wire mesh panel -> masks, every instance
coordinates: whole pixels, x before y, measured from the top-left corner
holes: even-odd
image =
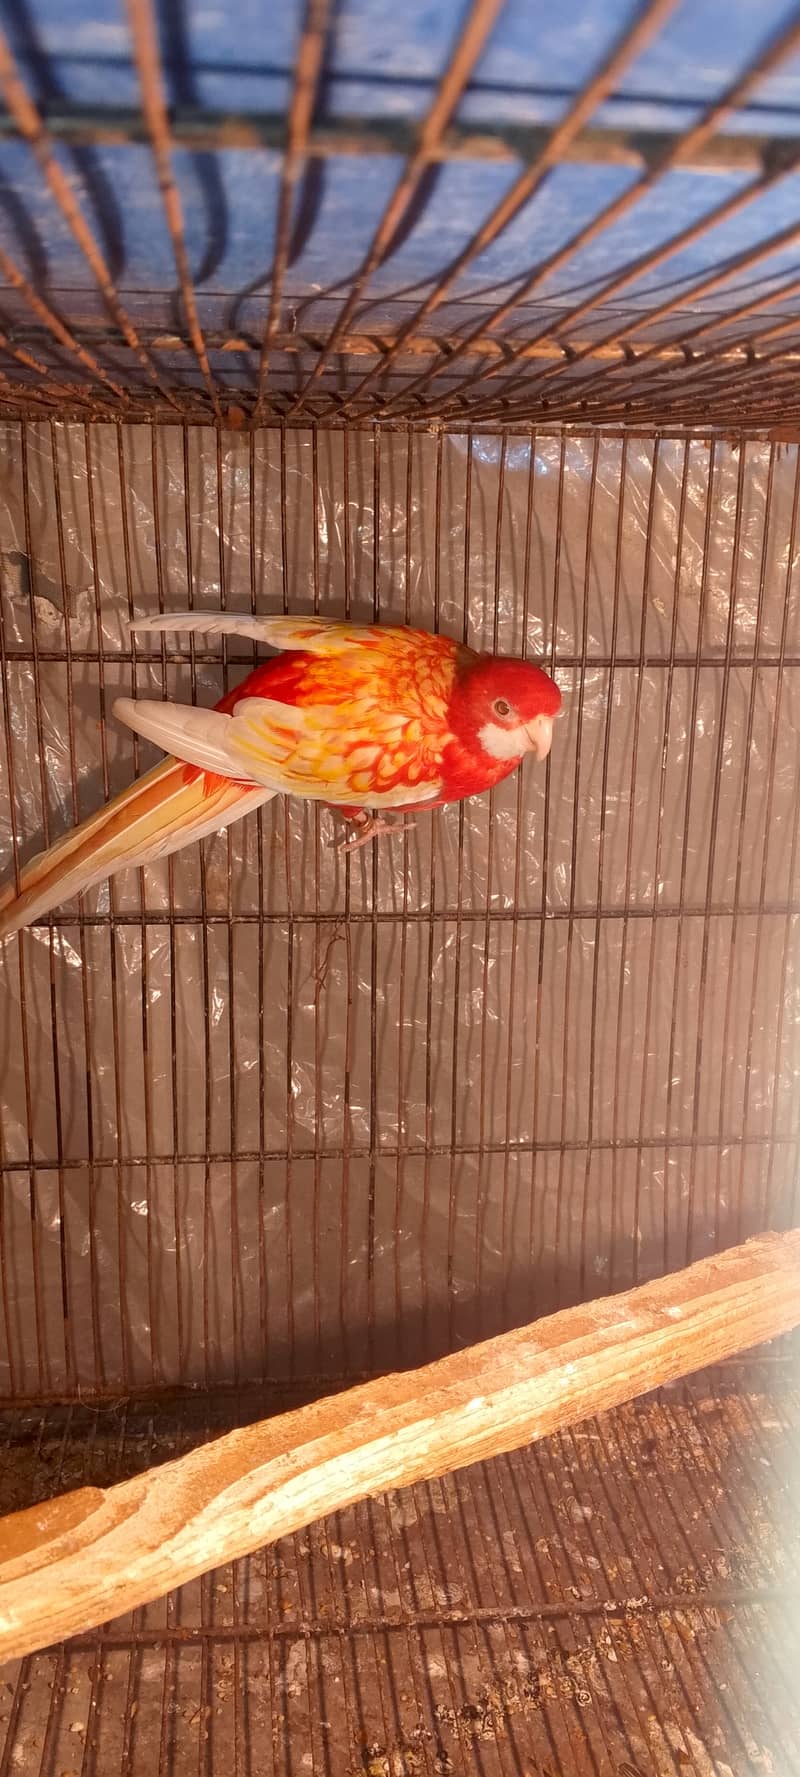
[[[537,0],[451,0],[396,8],[329,0],[242,0],[233,32],[225,8],[158,7],[155,0],[92,0],[75,13],[42,0],[3,0],[0,52],[0,279],[0,401],[6,413],[159,414],[165,418],[321,418],[577,419],[796,426],[798,143],[800,12],[784,0],[653,0],[571,1],[557,10]]]
[[[338,815],[280,799],[220,837],[93,891],[3,947],[2,1387],[17,1398],[179,1383],[349,1376],[411,1362],[574,1300],[621,1288],[797,1215],[796,990],[798,727],[797,449],[753,442],[514,435],[267,431],[245,437],[197,429],[23,424],[3,433],[3,830],[8,870],[144,767],[147,753],[109,715],[116,692],[171,693],[209,703],[253,664],[251,643],[129,644],[128,616],[179,607],[314,611],[410,622],[546,661],[566,703],[546,771],[531,765],[486,797],[446,808],[361,853],[341,854]]]

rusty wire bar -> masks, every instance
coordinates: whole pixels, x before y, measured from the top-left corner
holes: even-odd
[[[659,319],[679,313],[683,297],[628,321],[622,330],[616,329],[579,347],[561,346],[561,359],[556,365],[558,321],[550,331],[523,345],[510,345],[501,362],[497,354],[485,378],[479,368],[454,389],[443,392],[439,402],[420,410],[422,416],[435,408],[438,415],[452,421],[457,415],[459,403],[469,406],[468,390],[479,385],[482,393],[485,380],[527,358],[548,356],[554,362],[540,373],[512,378],[504,386],[501,399],[511,414],[517,401],[521,412],[529,411],[531,400],[535,400],[542,385],[549,385],[542,406],[549,407],[553,374],[562,378],[569,393],[573,390],[583,398],[595,392],[605,396],[609,378],[648,362],[655,366],[647,385],[648,395],[695,361],[689,350],[691,342],[714,329],[759,312],[777,300],[795,295],[798,286],[793,282],[774,294],[718,313],[666,340],[660,340],[635,352],[629,342],[630,335]],[[787,320],[722,343],[715,352],[699,355],[696,362],[721,361],[735,370],[743,354],[751,355],[753,346],[760,340],[796,330],[797,322]],[[683,293],[689,297],[709,292],[727,277],[751,266],[777,249],[773,239],[726,273],[714,274],[707,286],[696,286]],[[573,379],[573,365],[599,361],[599,369],[587,378]],[[790,230],[777,242],[777,248],[790,244],[794,232]],[[624,382],[612,391],[612,397],[634,385]],[[654,417],[662,417],[656,398],[650,405]],[[784,362],[797,352],[784,354]]]
[[[735,387],[737,392],[755,374],[761,377],[765,368],[775,365],[780,375],[774,380],[782,386],[792,387],[793,364],[797,362],[796,353],[788,354],[781,348],[773,352],[757,353],[753,349],[760,341],[797,325],[792,321],[757,332],[738,346],[739,356],[726,359],[712,352],[695,354],[690,350],[691,341],[707,330],[704,326],[689,330],[684,339],[685,364],[671,371],[669,382],[665,381],[664,370],[657,370],[648,377],[646,387],[648,398],[664,389],[667,401],[681,398],[680,376],[684,369],[694,377],[691,392],[693,400],[704,403],[708,396]],[[603,393],[602,380],[591,379],[584,386],[584,398],[592,395],[593,386],[600,397]],[[616,392],[624,399],[629,392],[636,392],[636,378],[617,385]],[[636,366],[643,361],[652,362],[646,350],[631,361]],[[766,384],[761,384],[759,394],[763,396]]]
[[[500,11],[503,0],[471,0],[468,16],[441,80],[434,100],[420,130],[416,147],[384,212],[367,253],[353,280],[348,294],[314,366],[290,411],[294,414],[301,412],[307,396],[319,378],[330,356],[336,349],[373,273],[378,267],[417,191],[430,159],[431,152],[440,139],[461,96]],[[666,5],[668,0],[658,0],[659,4]]]
[[[31,371],[38,380],[36,385],[27,384],[25,388],[26,397],[35,407],[52,413],[64,403],[72,401],[89,413],[114,413],[105,400],[92,396],[86,386],[55,380],[52,369],[4,331],[0,329],[0,350],[27,370]],[[10,402],[14,399],[18,386],[3,374],[0,386]],[[115,385],[108,384],[113,392]]]
[[[465,397],[461,406],[449,406],[446,394],[441,399],[441,423],[455,429],[478,411],[481,421],[524,426],[534,415],[538,426],[578,421],[588,424],[630,423],[641,418],[653,429],[670,423],[683,408],[697,426],[699,413],[707,412],[710,425],[730,426],[730,408],[723,399],[739,393],[741,378],[763,361],[744,349],[733,350],[727,355],[697,354],[696,358],[687,350],[679,355],[673,352],[663,355],[661,365],[649,377],[616,377],[618,372],[635,370],[640,359],[632,354],[605,360],[602,371],[591,378],[592,389],[570,376],[566,360],[561,376],[548,386],[539,400],[533,393],[522,398],[515,383],[514,391],[481,401]],[[681,404],[682,377],[706,365],[710,368],[709,385],[719,398],[711,413],[700,390],[700,376],[684,387],[690,402]],[[763,362],[776,364],[788,388],[799,359],[797,352],[765,354]],[[759,401],[744,399],[736,422],[754,429],[762,422]],[[415,416],[416,423],[434,424],[432,409],[422,408]],[[643,352],[640,357],[650,363],[656,358],[655,353]],[[777,421],[783,416],[780,410],[770,416]]]
[[[659,182],[665,173],[689,159],[741,105],[750,92],[792,53],[800,40],[800,21],[795,17],[766,47],[760,56],[719,100],[714,102],[688,132],[667,145],[641,177],[516,287],[512,296],[496,308],[481,322],[481,331],[491,331],[533,293],[540,283],[572,258],[576,252],[622,216]],[[741,193],[736,193],[705,218],[687,228],[660,247],[641,256],[632,266],[626,267],[582,303],[552,325],[556,332],[571,324],[605,298],[623,288],[738,209],[753,196],[783,176],[784,166],[779,162],[779,170],[766,171]],[[430,366],[404,390],[404,399],[427,388],[441,366]],[[461,356],[462,343],[458,343],[446,361],[448,365]],[[464,386],[475,379],[475,372]]]
[[[220,421],[222,417],[215,381],[212,374],[200,321],[185,241],[181,198],[172,168],[171,142],[156,19],[151,0],[127,0],[127,10],[141,90],[143,111],[146,119],[168,229],[172,243],[184,312],[193,350],[199,364],[215,417]]]
[[[276,225],[276,240],[270,284],[270,303],[260,354],[253,423],[257,425],[262,415],[269,363],[269,356],[280,321],[283,286],[288,263],[293,205],[297,188],[307,159],[309,136],[330,20],[331,0],[308,0],[295,65],[294,84],[286,127],[286,138]]]
[[[485,899],[486,915],[484,920],[481,971],[480,1069],[477,1095],[479,1107],[478,1142],[478,1174],[476,1184],[474,1251],[475,1338],[480,1338],[485,1330],[484,1264],[490,1191],[490,1172],[486,1148],[487,1144],[486,1125],[490,1070],[488,1060],[489,982],[493,943],[492,925],[489,915],[492,897],[495,856],[495,791],[489,794],[486,857]],[[491,652],[498,652],[501,599],[501,559],[503,528],[503,511],[508,443],[503,436],[499,441],[499,454],[494,532],[494,566],[493,603],[490,636]],[[437,510],[441,490],[437,486]],[[437,466],[442,452],[440,444]]]
[[[714,269],[689,285],[678,300],[670,299],[627,323],[624,329],[624,342],[627,347],[631,337],[665,316],[674,314],[683,304],[713,293],[729,278],[751,269],[771,255],[792,244],[800,237],[800,226],[794,221],[765,240],[743,251],[721,269]],[[616,365],[609,365],[589,377],[571,382],[571,394],[584,395],[602,385],[601,379],[608,378],[624,359]],[[544,385],[549,383],[554,373],[553,366],[525,381],[517,391],[517,398],[523,395],[530,401]],[[654,345],[645,347],[637,356],[637,365],[647,361],[658,349]],[[616,343],[621,335],[617,332],[602,339],[601,344]],[[570,357],[570,364],[581,361],[585,353],[579,350]],[[678,343],[686,344],[685,334]]]
[[[111,334],[63,319],[7,254],[0,255],[0,268],[25,305],[35,326],[19,321],[0,343],[24,374],[0,392],[5,412],[21,414],[45,407],[50,388],[66,410],[91,412],[111,398],[133,416],[166,417],[170,403],[194,422],[205,418],[206,404],[182,371],[157,372],[153,354],[193,351],[209,398],[224,399],[235,424],[245,423],[245,382],[215,386],[208,350],[255,359],[256,390],[249,420],[317,418],[330,421],[404,415],[411,421],[481,419],[489,423],[549,417],[637,418],[677,417],[670,378],[681,380],[689,344],[725,327],[727,337],[704,356],[702,400],[713,400],[715,422],[731,424],[741,351],[752,354],[758,343],[786,341],[796,331],[790,316],[731,340],[730,327],[796,295],[797,280],[679,330],[671,337],[634,349],[636,334],[680,313],[686,304],[790,243],[797,231],[787,227],[671,298],[596,338],[569,344],[560,338],[592,311],[776,186],[798,166],[793,142],[721,135],[727,120],[792,50],[800,34],[796,12],[722,97],[666,147],[654,137],[642,147],[609,130],[582,146],[587,118],[670,13],[669,5],[646,7],[553,131],[535,130],[516,150],[528,159],[518,181],[405,323],[384,335],[348,331],[346,324],[369,278],[351,286],[326,342],[311,330],[280,334],[282,292],[286,283],[293,195],[309,155],[334,153],[342,131],[337,123],[329,140],[311,127],[326,33],[325,0],[314,0],[301,35],[281,183],[268,317],[260,340],[201,330],[170,156],[176,141],[201,147],[207,137],[191,134],[190,119],[167,117],[152,13],[145,1],[131,13],[140,71],[145,51],[147,101],[136,126],[122,113],[118,135],[98,117],[96,132],[58,107],[36,109],[26,92],[8,48],[0,49],[0,76],[9,109],[0,131],[27,141],[96,278],[117,330]],[[54,142],[85,138],[117,144],[146,138],[156,157],[187,322],[184,332],[133,331],[94,237],[55,156]],[[595,160],[603,142],[603,157],[644,169],[629,188],[543,263],[502,303],[466,331],[443,337],[420,333],[419,327],[450,291],[459,270],[496,237],[553,166],[586,153]],[[744,186],[678,234],[616,270],[593,294],[527,337],[495,337],[496,329],[543,279],[616,220],[673,166],[705,166],[712,143],[731,147],[725,164],[748,174]],[[377,265],[391,247],[396,206],[406,215],[423,168],[452,153],[468,152],[452,113],[492,22],[479,8],[448,67],[422,137],[413,147],[399,188],[380,224],[371,251]],[[162,394],[163,407],[126,372],[113,374],[102,363],[102,351],[125,343]],[[91,379],[86,389],[73,387],[37,354],[42,336],[78,360]],[[299,364],[301,394],[266,385],[274,352],[287,353]],[[358,355],[373,360],[360,380],[340,391],[322,377],[335,348],[351,380]],[[276,129],[232,121],[230,141],[243,147],[277,142]],[[742,418],[761,419],[764,402],[738,403]],[[790,382],[775,384],[775,393],[791,419]],[[543,366],[525,378],[512,374],[529,359]],[[453,383],[461,359],[473,359],[474,369]],[[382,145],[396,151],[400,138],[394,125]],[[424,359],[418,373],[409,375],[404,357]],[[585,362],[589,377],[575,377],[575,365]],[[795,355],[791,348],[782,355],[788,373]],[[343,152],[357,151],[345,132]]]
[[[578,671],[578,716],[572,796],[566,953],[563,1006],[564,1010],[561,1026],[561,1078],[565,1082],[569,1078],[571,1046],[577,1040],[569,1015],[571,981],[576,949],[575,940],[577,864],[581,798],[581,777],[587,766],[582,751],[589,636],[589,587],[600,446],[599,437],[593,439],[587,507],[586,534],[583,556],[583,605],[581,617],[581,641]],[[566,1263],[564,1232],[568,1197],[565,1172],[567,1158],[565,1144],[568,1134],[568,1113],[567,1096],[563,1092],[559,1131],[558,1178],[554,1236],[553,1287],[556,1304],[562,1306],[565,1300],[563,1273]]]
[[[512,336],[499,340],[487,334],[473,342],[468,355],[500,358],[519,345],[521,358],[564,358],[561,343],[546,337],[528,344]],[[345,334],[339,343],[341,354],[350,357],[378,357],[394,344],[394,335],[382,332],[378,338],[364,332]],[[221,352],[253,357],[260,349],[255,339],[242,334],[209,330],[205,337],[209,348]],[[277,333],[273,339],[273,350],[294,357],[309,355],[317,342],[314,334],[299,329],[294,332]],[[445,336],[433,334],[412,335],[404,344],[403,351],[410,356],[430,357],[447,352],[450,343]],[[156,353],[185,349],[187,342],[182,334],[150,330],[148,345]],[[21,326],[14,331],[19,339],[35,344],[43,337],[41,330],[28,326]],[[665,359],[681,360],[680,343],[658,348]],[[621,345],[608,348],[597,347],[596,356],[617,359],[623,355]],[[92,336],[99,346],[109,346],[115,343],[112,336],[95,329]]]
[[[597,865],[596,913],[592,949],[591,1003],[589,1017],[590,1038],[587,1088],[588,1094],[586,1141],[581,1208],[579,1278],[579,1290],[585,1292],[588,1282],[588,1211],[596,1115],[598,1026],[601,936],[604,904],[604,870],[607,847],[607,812],[612,723],[617,665],[628,452],[628,441],[624,436],[620,445],[619,482],[617,508],[608,683],[602,747],[601,806]],[[587,582],[584,594],[588,611],[588,576],[591,541],[591,516],[587,531]]]
[[[684,415],[691,421],[701,406],[713,399],[715,420],[735,411],[737,425],[753,427],[763,424],[788,423],[796,416],[796,405],[791,401],[797,390],[797,370],[778,352],[714,370],[712,365],[710,375],[692,374],[693,366],[687,365],[685,377],[672,376],[661,396],[659,408],[663,424],[669,424]],[[619,402],[604,403],[599,392],[592,403],[587,396],[572,405],[571,411],[585,418],[599,418],[602,413],[615,411],[630,419],[653,411],[649,384],[642,383],[637,391],[636,382],[620,387]]]
[[[697,1018],[692,1105],[692,1137],[699,1132],[704,1055],[709,1046],[705,1015],[709,976],[711,909],[718,846],[720,841],[720,801],[728,703],[731,681],[731,665],[739,588],[738,579],[743,529],[746,450],[743,443],[739,450],[733,541],[724,659],[717,724],[717,749],[713,783],[705,890],[706,911],[702,925],[702,942],[697,999]],[[686,1207],[685,1253],[688,1261],[694,1252],[696,1237],[695,1226],[697,1160],[693,1154],[690,1170]],[[713,476],[709,468],[709,512],[713,493]],[[678,959],[676,955],[676,997],[672,1004],[677,1005]],[[689,813],[691,788],[687,792],[687,819]],[[770,468],[774,462],[774,447],[770,453]],[[719,1210],[717,1205],[714,1221],[718,1224]],[[734,918],[736,910],[736,889],[734,889]],[[772,489],[771,473],[767,493]],[[727,1020],[723,1022],[727,1035]]]
[[[286,140],[285,112],[218,112],[203,106],[184,107],[177,103],[171,107],[171,133],[174,146],[194,151],[284,149]],[[332,116],[310,127],[308,141],[309,157],[322,162],[342,156],[410,156],[415,146],[415,122],[402,117],[380,115],[359,120]],[[51,139],[70,147],[126,146],[150,143],[142,110],[50,101],[42,103],[41,114]],[[535,159],[546,131],[543,127],[524,128],[487,121],[478,132],[455,118],[431,153],[432,162],[509,163]],[[611,130],[589,126],[570,142],[569,159],[586,164],[615,164],[641,169],[661,142],[658,132],[645,128]],[[700,169],[718,171],[759,171],[772,139],[756,131],[731,137],[724,134],[711,138],[693,157],[692,164]],[[0,140],[13,139],[15,130],[12,118],[0,112]]]
[[[734,997],[735,967],[741,944],[741,916],[740,907],[745,856],[744,840],[752,766],[752,748],[759,679],[754,667],[751,671],[744,742],[744,763],[738,813],[736,867],[733,891],[728,970],[722,1031],[722,1052],[729,1053]],[[755,655],[759,652],[765,615],[766,591],[773,512],[774,479],[777,447],[773,442],[769,448],[764,518],[753,643]],[[745,1072],[744,1100],[746,1105],[751,1064],[758,976],[759,949],[764,925],[760,920],[757,929],[753,970],[751,980],[750,1017]],[[723,1222],[722,1154],[716,1155],[714,1196],[715,1238],[721,1247],[724,1243],[726,1230]],[[728,1083],[724,1071],[719,1085],[718,1126],[722,1127],[726,1118]],[[770,756],[766,787],[767,809],[773,804],[775,756]],[[732,623],[734,622],[738,588],[736,584],[738,555],[732,563],[731,590]],[[779,660],[776,699],[782,690],[781,669]],[[777,748],[777,722],[773,730],[773,749]],[[742,446],[741,455],[746,467],[746,447]],[[767,861],[767,848],[764,844],[764,867]]]
[[[73,333],[30,284],[12,258],[0,248],[0,269],[10,285],[22,295],[33,313],[39,318],[56,341],[67,351],[78,358],[95,379],[99,380],[124,409],[128,403],[128,395],[120,383],[113,379],[88,348],[75,338]]]
[[[787,538],[784,607],[781,622],[774,699],[773,725],[768,770],[768,788],[765,812],[765,834],[771,830],[776,782],[778,747],[786,687],[786,657],[791,598],[791,584],[798,530],[798,517],[800,513],[800,449],[796,449],[795,475]],[[774,1050],[772,1102],[770,1106],[769,1133],[772,1142],[777,1132],[777,1116],[779,1097],[777,1089],[783,1040],[786,988],[791,949],[791,920],[785,919],[784,926]],[[753,1080],[753,1052],[755,1036],[755,1005],[763,938],[763,919],[759,918],[754,949],[753,970],[753,994],[749,1013],[743,1100],[743,1118],[746,1125],[750,1111]],[[771,1225],[774,1212],[770,1187],[774,1169],[774,1148],[768,1153],[763,1208],[765,1225]],[[734,1228],[739,1229],[744,1226],[745,1190],[745,1168],[739,1164]],[[758,904],[762,905],[766,897],[768,869],[768,849],[764,846]],[[798,822],[793,836],[789,870],[790,881],[794,878],[795,858],[800,826]],[[795,802],[800,796],[800,768],[792,785]],[[764,526],[768,528],[771,515],[767,514]],[[755,666],[753,672],[754,683],[757,675]]]
[[[779,302],[796,298],[800,293],[800,280],[792,279],[787,284],[779,286],[774,292],[765,294],[739,306],[736,310],[726,311],[721,315],[714,315],[691,331],[691,339],[695,340],[723,325],[729,326],[732,322],[744,319],[751,315],[759,315]],[[773,323],[764,328],[759,328],[743,335],[741,341],[730,342],[746,349],[766,339],[777,337],[797,327],[797,320],[793,316],[782,321]]]
[[[32,101],[20,77],[5,34],[0,30],[0,86],[8,109],[20,134],[27,143],[35,157],[54,200],[93,273],[107,308],[130,350],[134,353],[147,375],[170,405],[177,406],[174,396],[165,388],[153,363],[121,301],[103,254],[84,216],[80,205],[60,165],[41,115]]]
[[[686,886],[690,854],[690,833],[689,820],[697,750],[700,673],[699,662],[710,593],[710,543],[712,530],[714,483],[718,457],[714,440],[708,451],[696,644],[689,724],[678,899],[678,914],[670,1007],[669,1039],[664,1120],[665,1189],[662,1210],[662,1261],[668,1265],[670,1254],[670,1208],[666,1186],[670,1148],[674,1150],[673,1109],[676,1086],[675,1060],[679,1029],[679,1001],[684,937],[686,930]],[[708,886],[702,930],[707,934],[711,903],[710,890]],[[741,526],[741,497],[737,505],[736,524]],[[687,1216],[687,1245],[691,1235],[691,1221]],[[699,1037],[701,1022],[698,1016],[696,1027]]]
[[[380,1154],[395,1160],[398,1156],[477,1158],[483,1155],[502,1159],[507,1151],[505,1139],[486,1139],[482,1142],[461,1140],[452,1149],[449,1143],[419,1141],[402,1146],[391,1141],[381,1145]],[[179,1167],[203,1167],[207,1158],[211,1164],[225,1166],[234,1158],[238,1162],[280,1162],[286,1158],[284,1148],[250,1148],[243,1146],[233,1153],[228,1147],[205,1149],[181,1148],[176,1157]],[[763,1142],[758,1133],[744,1133],[734,1125],[725,1128],[721,1136],[677,1137],[674,1145],[689,1153],[715,1148],[718,1142],[747,1154]],[[578,1136],[563,1140],[521,1138],[510,1143],[510,1150],[517,1155],[585,1155],[587,1138]],[[656,1153],[664,1147],[663,1139],[652,1133],[640,1137],[593,1138],[592,1147],[597,1153],[634,1152]],[[175,1156],[172,1149],[125,1156],[125,1165],[133,1170],[171,1166]],[[345,1157],[369,1159],[370,1149],[368,1141],[343,1145],[335,1143],[325,1144],[325,1157],[338,1161]],[[800,905],[765,906],[764,916],[798,919]],[[799,1133],[776,1134],[776,1147],[792,1151],[800,1146]],[[59,1165],[64,1174],[79,1172],[86,1165],[85,1158],[64,1159]],[[8,1160],[1,1169],[10,1175],[24,1174],[28,1169],[26,1160]],[[94,1162],[97,1171],[116,1169],[117,1160],[99,1155]],[[740,907],[740,916],[756,918],[762,912],[759,905]],[[49,1153],[38,1163],[43,1170],[55,1168],[57,1160]],[[314,1149],[297,1149],[302,1159],[315,1160]],[[596,910],[582,910],[577,917],[582,920],[594,919]],[[710,917],[720,918],[731,910],[711,907]],[[704,913],[698,910],[688,914],[683,915],[702,924]],[[609,921],[618,916],[604,907],[602,918]],[[483,909],[475,921],[483,927],[485,916]],[[671,923],[678,923],[679,913],[671,914]],[[95,922],[86,917],[87,930]]]
[[[105,1385],[106,1375],[101,1328],[101,1305],[97,1261],[96,1175],[94,1165],[96,1142],[94,1105],[96,1082],[91,1064],[92,1038],[87,940],[81,909],[79,917],[78,944],[81,967],[81,996],[86,1132],[86,1151],[89,1287],[93,1364],[101,1386]],[[65,677],[68,714],[68,745],[72,794],[72,821],[77,824],[79,817],[74,681],[70,628],[67,624],[65,636]],[[58,433],[52,420],[49,429],[49,448],[55,510],[59,577],[66,609],[67,588],[62,481],[58,458]],[[92,572],[97,574],[96,532],[87,453],[85,463],[90,520]],[[107,795],[108,781],[105,738],[100,744],[104,791]],[[98,670],[98,689],[102,699],[103,665],[101,652]],[[52,1005],[55,1038],[56,997],[53,989]],[[102,649],[101,634],[98,630],[98,645]],[[97,599],[95,577],[95,609]]]
[[[800,323],[793,318],[759,328],[734,340],[727,340],[715,349],[695,354],[690,348],[693,342],[717,328],[758,313],[775,303],[800,293],[800,282],[793,281],[776,292],[715,315],[682,332],[678,343],[683,360],[649,372],[646,386],[634,379],[615,384],[613,395],[622,400],[644,386],[649,401],[657,390],[664,389],[668,404],[677,385],[680,398],[679,379],[683,370],[693,377],[691,395],[694,403],[704,402],[709,392],[725,391],[729,384],[739,390],[743,379],[762,372],[764,365],[775,364],[791,374],[789,359],[796,353],[777,352],[756,354],[753,349],[763,342],[797,330]],[[632,353],[610,366],[615,371],[636,368],[640,362],[657,363],[658,349],[636,355]],[[584,401],[589,399],[594,388],[601,397],[608,387],[604,377],[597,377],[582,384]],[[593,348],[580,354],[581,361],[596,353]],[[508,397],[510,406],[517,386],[512,385]]]
[[[695,375],[693,365],[687,366],[687,376],[673,379],[664,393],[663,406],[665,423],[682,412],[690,415],[697,412],[697,406],[711,400],[718,401],[727,396],[736,400],[742,425],[762,412],[772,420],[790,420],[793,411],[791,397],[797,393],[797,370],[787,365],[784,356],[779,352],[753,358],[704,376],[702,372],[706,360],[700,359]],[[635,386],[630,392],[634,400],[623,397],[625,412],[634,412],[636,407]]]
[[[28,397],[33,403],[34,411],[52,413],[55,405],[59,403],[59,395],[39,387],[27,390]],[[45,370],[28,354],[22,354],[14,347],[4,334],[0,331],[0,350],[6,351],[10,357],[25,363],[34,370]],[[16,393],[15,386],[4,372],[0,372],[0,390],[7,394],[9,400],[13,401]],[[84,405],[85,397],[72,389],[71,395],[80,405]]]
[[[726,360],[701,353],[695,361],[687,351],[680,365],[664,367],[645,378],[613,379],[611,373],[622,365],[608,365],[601,378],[592,378],[592,390],[564,376],[562,389],[556,382],[540,402],[500,397],[482,411],[482,418],[500,420],[503,424],[530,423],[530,411],[543,412],[549,422],[605,423],[619,417],[626,423],[643,419],[663,427],[685,415],[690,427],[704,409],[711,424],[756,427],[765,423],[774,425],[793,418],[792,402],[783,399],[784,391],[791,397],[797,386],[797,357],[778,351],[757,356],[743,353]],[[454,412],[447,416],[450,426],[457,424]],[[732,403],[736,404],[735,421],[731,421]],[[628,370],[640,360],[629,360]],[[640,356],[650,361],[649,351]],[[753,391],[747,386],[756,379]]]
[[[675,9],[676,0],[649,0],[632,25],[627,26],[607,57],[552,131],[532,165],[525,170],[402,328],[379,366],[380,374],[385,371],[405,342],[446,297],[456,280],[472,261],[497,238],[535,193],[603,100],[613,89],[621,75]],[[377,374],[370,371],[347,397],[344,411],[348,411],[355,400],[368,392]],[[452,355],[458,356],[460,342],[453,342]],[[385,404],[389,413],[397,402],[390,400]]]

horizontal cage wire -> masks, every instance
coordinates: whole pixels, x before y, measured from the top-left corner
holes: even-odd
[[[532,765],[480,799],[443,808],[366,851],[342,855],[338,814],[282,798],[210,840],[86,892],[4,946],[0,1378],[12,1399],[149,1387],[343,1379],[416,1362],[575,1301],[629,1287],[766,1228],[796,1224],[798,1141],[795,1089],[800,647],[797,563],[800,476],[796,446],[700,439],[267,429],[255,433],[39,422],[8,423],[0,451],[9,542],[3,557],[3,831],[12,868],[146,768],[150,750],[110,717],[119,691],[213,701],[252,667],[254,645],[236,638],[129,640],[128,618],[173,608],[317,611],[416,624],[547,663],[567,705],[546,769]]]
[[[293,0],[268,19],[260,0],[249,0],[241,45],[252,36],[251,61],[236,61],[223,12],[192,20],[151,0],[129,0],[120,13],[92,0],[77,49],[69,52],[46,8],[0,7],[0,168],[7,197],[0,209],[0,408],[8,416],[263,422],[526,424],[543,420],[731,428],[797,429],[798,59],[800,12],[778,0],[755,9],[665,0],[618,1],[575,18],[501,0],[444,0],[435,18],[418,5],[393,21],[361,0]],[[259,60],[258,41],[273,45],[274,63]]]

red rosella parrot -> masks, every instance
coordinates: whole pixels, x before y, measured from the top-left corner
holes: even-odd
[[[134,630],[203,634],[234,633],[254,637],[278,650],[212,709],[122,698],[114,706],[118,718],[172,755],[72,832],[22,868],[19,883],[0,893],[0,939],[125,866],[150,862],[220,829],[282,792],[312,799],[340,808],[360,829],[354,845],[389,827],[381,814],[435,807],[488,790],[517,767],[527,753],[546,758],[562,697],[554,681],[533,663],[476,653],[446,637],[406,628],[355,625],[327,619],[190,614],[161,616],[134,623]]]

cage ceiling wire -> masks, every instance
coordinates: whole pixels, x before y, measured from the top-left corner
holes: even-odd
[[[29,76],[39,65],[12,17],[0,47],[0,145],[23,144],[93,279],[111,330],[77,290],[48,290],[45,255],[3,218],[0,271],[14,300],[0,338],[5,367],[0,395],[7,412],[34,414],[49,404],[98,417],[108,405],[132,416],[247,419],[499,422],[556,420],[690,424],[700,401],[706,421],[724,426],[795,422],[796,326],[790,311],[775,322],[769,310],[797,295],[797,280],[780,269],[797,238],[797,148],[792,134],[758,135],[750,123],[776,79],[793,66],[800,43],[800,17],[795,7],[755,39],[745,65],[681,127],[672,110],[663,126],[617,127],[614,108],[653,48],[669,56],[687,24],[679,0],[648,0],[618,25],[609,13],[605,49],[551,124],[471,126],[463,107],[487,51],[505,39],[507,9],[500,0],[476,0],[464,9],[422,117],[343,118],[328,101],[338,22],[327,0],[309,0],[295,42],[293,87],[285,115],[216,113],[200,105],[187,109],[150,0],[129,0],[129,66],[139,85],[141,109],[32,96]],[[250,177],[282,141],[281,175],[261,188],[275,230],[271,265],[238,289],[198,283],[183,219],[192,191],[187,155],[234,156]],[[75,157],[88,147],[103,155],[105,190],[146,142],[152,151],[163,212],[152,214],[153,244],[163,233],[174,256],[180,320],[169,328],[137,287],[134,304],[126,287],[125,249],[112,275],[97,162]],[[325,290],[325,258],[314,260],[319,178],[360,156],[374,169],[394,161],[400,169],[381,205],[373,184],[363,194],[370,241],[357,266]],[[456,253],[442,261],[430,228],[443,167],[471,166],[513,173]],[[533,259],[554,175],[568,168],[626,173],[604,202],[602,182],[579,199],[586,216],[556,239]],[[409,307],[403,288],[403,247],[418,242],[425,269],[420,299]],[[208,226],[222,237],[233,224],[219,166]],[[262,327],[234,324],[265,287]],[[696,181],[699,194],[685,205],[676,194],[678,173]],[[165,262],[156,257],[147,278],[152,290],[164,288]],[[494,270],[481,290],[472,269],[490,261]],[[304,253],[313,270],[298,284],[293,270]],[[590,246],[602,254],[588,278],[582,272]],[[563,281],[574,266],[577,302]],[[629,250],[637,226],[649,245]],[[666,219],[651,239],[659,203]],[[715,173],[723,195],[709,202]],[[36,192],[24,186],[31,219]],[[438,313],[446,331],[430,332]]]

